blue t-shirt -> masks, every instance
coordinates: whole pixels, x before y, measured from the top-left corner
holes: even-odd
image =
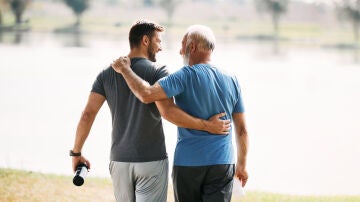
[[[240,88],[236,78],[225,74],[221,72],[216,68],[207,64],[197,64],[192,66],[186,66],[174,73],[168,76],[163,78],[158,81],[168,97],[175,97],[175,101],[178,106],[189,114],[206,120],[217,113],[226,112],[224,119],[231,119],[233,113],[243,113],[244,109],[240,93]],[[232,143],[232,132],[228,135],[216,135],[206,132],[178,127],[178,137],[174,159],[174,165],[181,166],[200,166],[222,164],[234,164],[234,153]]]

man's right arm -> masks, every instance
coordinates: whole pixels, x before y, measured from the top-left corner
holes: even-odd
[[[248,179],[248,174],[246,170],[246,166],[248,147],[248,136],[245,123],[244,113],[233,113],[232,115],[235,128],[235,136],[237,148],[237,159],[235,175],[237,176],[242,183],[243,188],[244,187]]]
[[[82,113],[80,120],[77,127],[75,140],[74,145],[72,151],[75,153],[81,152],[83,146],[88,136],[93,123],[98,112],[105,100],[105,97],[102,95],[97,93],[91,92],[89,96],[87,104],[83,112]],[[82,156],[76,156],[72,157],[72,166],[74,171],[76,170],[76,166],[81,162],[83,163],[85,162],[88,166],[90,169],[90,163],[87,159]]]

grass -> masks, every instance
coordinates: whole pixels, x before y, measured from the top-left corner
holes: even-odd
[[[110,179],[96,178],[87,178],[84,185],[80,187],[77,187],[72,184],[72,176],[63,176],[48,174],[44,174],[35,172],[0,168],[0,202],[25,201],[25,202],[50,201],[82,201],[86,202],[97,201],[107,202],[114,201],[112,185]],[[233,202],[360,202],[360,196],[298,196],[259,192],[247,192],[245,197],[241,199],[233,197]],[[172,188],[169,186],[168,197],[168,201],[173,202],[173,195]]]
[[[108,201],[114,201],[111,182],[108,180],[97,178],[90,178],[86,180],[86,186],[77,187],[72,184],[72,177],[68,176],[63,176],[51,175],[26,171],[7,169],[0,169],[0,201],[35,201]]]

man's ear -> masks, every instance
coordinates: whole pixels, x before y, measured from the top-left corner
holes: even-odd
[[[190,48],[190,52],[192,52],[192,53],[196,52],[197,48],[196,44],[193,42],[192,42],[189,44]]]
[[[147,47],[148,46],[150,45],[150,40],[148,36],[146,35],[145,34],[142,38],[142,44]]]

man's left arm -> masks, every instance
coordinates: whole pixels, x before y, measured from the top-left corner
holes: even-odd
[[[237,155],[236,172],[235,174],[239,179],[242,183],[243,188],[244,187],[248,179],[248,174],[246,168],[246,164],[248,148],[248,137],[245,123],[244,114],[245,113],[233,113],[232,116],[235,128],[235,133],[237,148]]]
[[[226,113],[221,113],[214,115],[207,120],[205,120],[191,116],[180,108],[174,103],[173,98],[157,101],[155,103],[162,117],[179,127],[206,131],[213,134],[226,135],[229,133],[230,128],[231,124],[230,125],[230,120],[221,120],[220,117],[226,116]]]
[[[127,57],[121,57],[113,62],[112,67],[117,73],[123,74],[122,75],[131,90],[140,101],[147,104],[158,100],[162,100],[167,98],[167,96],[165,92],[158,82],[151,86],[150,84],[142,79],[137,75],[134,73],[130,67],[131,62],[129,58]]]

